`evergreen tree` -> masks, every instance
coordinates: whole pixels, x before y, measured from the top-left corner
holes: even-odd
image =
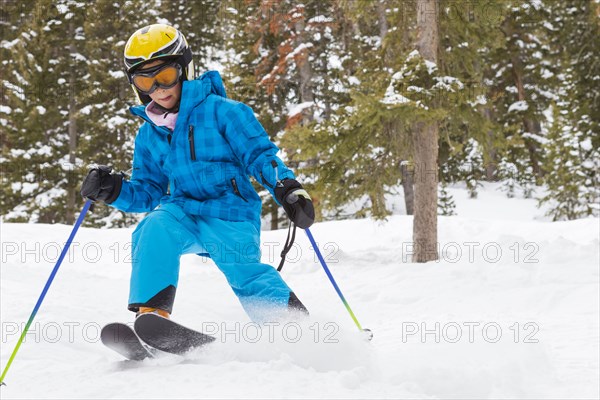
[[[87,155],[80,167],[79,183],[93,164],[113,166],[114,170],[127,172],[131,167],[134,138],[141,121],[129,113],[128,108],[138,102],[127,80],[123,58],[124,46],[130,35],[142,26],[153,23],[151,10],[152,2],[128,1],[119,4],[109,0],[96,0],[94,6],[87,9],[84,31],[87,38],[84,44],[84,50],[88,61],[83,93],[80,102],[81,128],[78,147],[82,154]],[[85,223],[90,226],[126,226],[137,221],[141,215],[127,214],[108,206],[98,206],[86,219]]]
[[[331,67],[329,49],[333,45],[331,6],[328,2],[310,1],[303,3],[274,2],[257,0],[247,2],[233,13],[238,29],[227,34],[237,55],[228,65],[228,72],[236,82],[234,94],[253,107],[263,125],[274,141],[279,143],[285,153],[282,157],[301,174],[300,178],[312,195],[318,211],[319,193],[312,188],[302,163],[313,166],[317,159],[304,159],[304,155],[297,157],[299,147],[296,143],[278,139],[285,130],[303,129],[330,114],[332,96],[325,92],[330,88],[328,71]],[[263,192],[265,203],[264,209],[270,216],[272,228],[276,228],[280,219],[280,208]],[[335,68],[341,67],[335,63]]]
[[[564,4],[547,3],[553,19],[546,23],[551,32],[551,43],[555,56],[553,60],[555,64],[561,66],[561,84],[558,101],[554,104],[549,135],[544,147],[548,154],[544,167],[546,174],[547,194],[539,200],[550,205],[548,213],[554,220],[579,218],[591,215],[598,216],[600,212],[600,112],[600,90],[596,83],[600,78],[600,66],[596,59],[600,46],[596,39],[600,33],[598,22],[598,15],[600,8],[599,2],[584,2],[570,1]]]
[[[344,205],[359,200],[359,207],[354,216],[372,216],[383,219],[390,213],[385,204],[385,196],[391,186],[400,180],[400,161],[409,159],[407,140],[402,138],[407,131],[407,127],[397,113],[380,102],[389,80],[389,72],[386,68],[387,59],[395,55],[396,49],[393,45],[385,46],[386,40],[398,37],[398,32],[388,30],[388,13],[405,11],[391,8],[393,2],[345,2],[337,1],[332,3],[329,14],[335,21],[331,25],[332,35],[342,39],[326,47],[328,60],[326,75],[334,78],[334,86],[326,93],[331,111],[326,113],[327,118],[318,119],[311,125],[299,126],[287,132],[283,142],[297,145],[302,151],[293,156],[301,162],[302,171],[314,182],[313,191],[321,201],[319,205],[335,218],[339,216]]]
[[[541,199],[541,203],[549,203],[550,208],[547,214],[555,220],[575,219],[593,215],[597,216],[599,211],[598,204],[600,197],[600,181],[598,177],[598,172],[600,168],[600,159],[597,149],[591,149],[591,138],[582,141],[579,135],[573,132],[575,127],[570,124],[572,116],[567,113],[563,116],[556,106],[553,115],[554,120],[548,136],[549,142],[547,143],[548,159],[552,162],[547,162],[546,167],[551,173],[547,177],[548,194]],[[596,153],[594,158],[586,158],[587,154],[592,154]],[[591,174],[584,172],[591,171]]]
[[[504,141],[498,125],[492,119],[490,113],[492,94],[489,85],[490,67],[484,60],[503,44],[503,37],[500,27],[502,21],[498,3],[478,1],[465,3],[450,1],[442,1],[440,5],[441,13],[440,18],[441,46],[439,67],[442,76],[453,77],[463,84],[458,96],[452,96],[452,103],[445,106],[451,110],[440,125],[440,166],[447,182],[465,182],[472,198],[476,197],[480,180],[484,179],[483,169],[487,166],[493,166],[497,163],[496,154]],[[487,176],[492,179],[493,172]],[[443,91],[439,96],[445,96]]]
[[[272,46],[276,46],[277,41],[274,34],[266,27],[267,23],[262,19],[268,17],[273,10],[269,9],[269,4],[263,6],[261,1],[236,1],[224,3],[228,6],[222,6],[220,15],[223,20],[229,21],[223,24],[222,33],[226,50],[224,77],[225,83],[228,87],[228,96],[234,99],[245,103],[252,107],[259,120],[272,140],[277,143],[279,134],[285,129],[286,101],[286,87],[269,84],[263,84],[266,54],[273,50],[267,50]],[[267,190],[255,182],[254,186],[263,201],[262,215],[270,221],[270,229],[278,229],[280,220],[284,220],[282,212]]]
[[[0,118],[1,213],[5,221],[57,222],[72,223],[83,202],[77,191],[91,163],[106,164],[124,172],[130,168],[134,137],[140,122],[126,111],[136,101],[123,73],[122,49],[129,35],[143,25],[160,22],[172,24],[185,34],[193,51],[197,74],[213,68],[221,71],[230,97],[249,104],[311,194],[321,218],[347,218],[348,204],[359,207],[351,216],[383,218],[390,214],[385,198],[403,183],[408,208],[412,186],[409,172],[420,173],[415,154],[419,128],[435,124],[439,129],[437,164],[442,181],[440,203],[447,194],[445,183],[464,182],[474,198],[482,180],[499,180],[509,196],[532,196],[537,185],[544,183],[548,188],[540,202],[550,204],[549,215],[555,219],[570,219],[599,214],[600,100],[599,26],[600,2],[528,0],[458,2],[451,0],[438,0],[439,51],[428,60],[416,51],[418,2],[333,0],[292,2],[265,0],[127,0],[119,3],[109,0],[30,0],[21,2],[2,0],[0,26],[1,103]],[[98,207],[85,221],[93,226],[124,226],[137,221],[140,215],[126,215],[109,207]],[[267,192],[258,186],[272,229],[285,225],[286,218]]]
[[[195,70],[197,76],[209,69],[219,65],[222,61],[222,50],[219,45],[222,41],[221,31],[229,16],[227,10],[231,3],[240,3],[239,0],[230,1],[210,0],[152,0],[147,3],[148,12],[139,13],[143,18],[151,17],[149,23],[165,23],[173,26],[184,34],[192,50]],[[144,26],[139,23],[139,27]]]
[[[455,203],[451,195],[447,190],[447,185],[443,180],[439,186],[438,203],[438,215],[449,216],[456,215],[455,209],[456,207]]]
[[[527,192],[532,184],[539,184],[543,175],[542,165],[544,158],[542,147],[544,140],[542,126],[544,119],[543,113],[556,98],[556,66],[552,61],[551,48],[548,44],[549,27],[545,23],[550,17],[549,9],[540,0],[503,2],[503,20],[500,28],[504,36],[504,44],[490,53],[486,61],[491,67],[491,80],[493,87],[493,103],[492,112],[501,126],[506,143],[497,159],[503,165],[514,165],[517,169],[517,181]],[[499,171],[500,176],[510,174],[508,171]]]
[[[10,49],[10,56],[15,60],[10,66],[6,81],[8,105],[14,113],[12,119],[13,126],[8,130],[2,156],[3,168],[8,171],[7,182],[3,182],[3,212],[7,213],[6,219],[37,222],[72,222],[76,212],[74,205],[77,181],[74,166],[78,156],[76,147],[77,113],[77,102],[81,87],[76,84],[83,80],[87,60],[79,51],[82,42],[85,38],[82,27],[85,11],[85,3],[68,0],[57,1],[37,0],[33,6],[28,20],[20,28],[18,40]]]

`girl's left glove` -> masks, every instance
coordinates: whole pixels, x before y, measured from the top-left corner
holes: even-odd
[[[276,199],[283,207],[290,220],[294,222],[299,227],[303,229],[309,228],[313,224],[315,216],[314,207],[311,198],[299,182],[294,179],[283,179],[282,181],[278,182],[274,190]]]

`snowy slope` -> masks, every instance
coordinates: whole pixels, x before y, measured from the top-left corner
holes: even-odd
[[[75,240],[78,244],[64,263],[6,379],[9,386],[0,388],[1,398],[284,398],[599,398],[599,219],[552,223],[544,221],[533,200],[507,199],[490,186],[481,192],[479,200],[470,200],[463,189],[450,189],[457,203],[458,216],[439,218],[441,262],[424,264],[410,264],[411,217],[396,214],[385,223],[365,219],[316,224],[312,229],[334,275],[361,323],[376,334],[371,344],[361,338],[318,263],[305,235],[299,234],[297,251],[284,268],[283,275],[312,313],[312,320],[264,328],[260,339],[255,325],[250,324],[223,278],[211,261],[194,256],[182,257],[181,279],[173,318],[192,327],[216,330],[217,344],[184,357],[170,356],[138,363],[125,362],[100,344],[97,333],[101,325],[113,321],[131,321],[133,315],[126,310],[129,269],[127,258],[131,229],[111,230],[81,229]],[[25,323],[58,255],[58,244],[67,239],[71,227],[60,225],[3,224],[1,228],[2,258],[0,287],[2,338],[0,353],[2,369],[16,342],[20,326]],[[263,259],[276,265],[286,231],[263,232]]]

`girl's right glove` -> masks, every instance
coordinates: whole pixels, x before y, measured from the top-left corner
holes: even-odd
[[[314,207],[311,198],[299,182],[294,179],[283,179],[282,181],[278,182],[274,190],[276,199],[283,207],[290,220],[303,229],[309,228],[313,224],[315,216]]]
[[[83,197],[95,201],[102,201],[109,204],[116,200],[120,193],[122,185],[123,175],[121,174],[112,173],[112,167],[101,165],[91,169],[82,184],[80,192]]]

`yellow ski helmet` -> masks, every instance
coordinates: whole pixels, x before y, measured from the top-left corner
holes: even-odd
[[[162,59],[170,59],[178,62],[182,67],[182,80],[190,80],[194,79],[194,69],[191,50],[183,34],[174,27],[164,24],[152,24],[144,27],[133,33],[125,45],[124,54],[124,58],[127,71],[127,75],[131,83],[133,72],[145,63]],[[142,104],[146,104],[152,101],[150,97],[139,92],[133,84],[132,85],[134,92]]]

